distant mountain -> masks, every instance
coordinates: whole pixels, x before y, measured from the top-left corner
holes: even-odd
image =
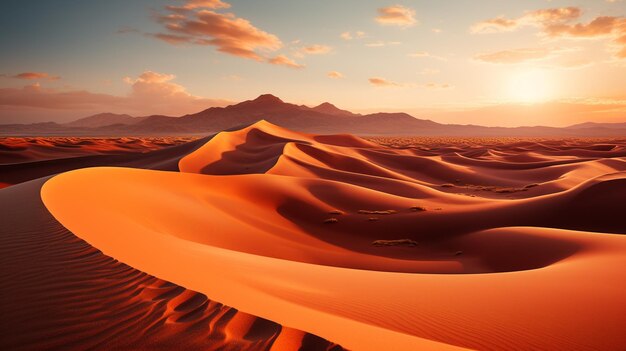
[[[120,132],[125,131],[136,134],[164,133],[168,131],[172,133],[202,133],[215,132],[241,125],[251,124],[260,120],[265,120],[289,129],[315,133],[345,133],[368,134],[395,134],[412,130],[416,131],[437,128],[443,125],[431,121],[418,119],[404,113],[383,113],[367,115],[359,115],[340,109],[329,103],[324,103],[313,108],[284,102],[280,98],[266,93],[254,99],[225,107],[213,107],[197,113],[180,117],[150,116],[139,122],[131,125],[117,125],[101,128],[114,132]]]
[[[310,109],[317,112],[328,114],[330,115],[345,116],[357,116],[360,114],[355,114],[349,111],[340,109],[338,108],[334,105],[330,103],[326,102],[325,102],[321,104]]]
[[[626,129],[626,122],[620,123],[602,123],[590,122],[587,122],[583,123],[577,124],[567,127],[569,129],[578,129],[599,128],[620,129]]]
[[[82,118],[65,124],[66,126],[73,127],[97,128],[117,124],[132,124],[137,123],[146,118],[143,117],[133,117],[129,115],[125,114],[103,113],[92,115],[92,116]]]
[[[310,107],[288,103],[270,94],[265,94],[254,99],[223,107],[212,107],[194,114],[177,117],[157,115],[142,117],[105,113],[87,117],[65,124],[50,123],[25,125],[8,125],[0,126],[0,135],[169,135],[192,134],[201,135],[220,131],[265,120],[277,125],[294,130],[312,133],[327,134],[349,133],[363,135],[426,136],[530,136],[539,137],[626,136],[626,123],[585,123],[564,128],[546,127],[541,126],[509,128],[468,125],[442,124],[430,120],[417,118],[405,113],[377,113],[362,115],[343,110],[327,102],[314,107]]]

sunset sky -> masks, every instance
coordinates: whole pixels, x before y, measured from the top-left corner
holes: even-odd
[[[71,120],[100,112],[128,113],[134,115],[162,114],[176,116],[253,98],[269,92],[291,103],[314,105],[326,101],[355,112],[402,111],[437,122],[509,126],[528,125],[568,125],[585,121],[626,122],[626,0],[551,0],[506,1],[498,0],[400,1],[239,1],[201,0],[17,1],[5,1],[0,17],[0,123],[22,123]]]

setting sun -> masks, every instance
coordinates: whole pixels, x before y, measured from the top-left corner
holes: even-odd
[[[510,100],[514,102],[531,103],[547,101],[553,98],[554,91],[553,82],[548,71],[532,68],[518,71],[511,74],[508,90]]]

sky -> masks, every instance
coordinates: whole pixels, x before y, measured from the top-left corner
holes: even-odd
[[[64,122],[100,112],[127,113],[136,116],[156,114],[178,116],[254,98],[268,92],[288,102],[313,106],[326,101],[354,112],[403,111],[418,117],[444,123],[475,124],[495,126],[543,125],[563,126],[584,122],[626,122],[626,0],[535,0],[515,1],[493,0],[390,1],[198,0],[116,0],[98,1],[76,0],[37,1],[5,0],[0,15],[0,123]]]

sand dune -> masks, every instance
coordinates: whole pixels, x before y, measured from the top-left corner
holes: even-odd
[[[41,190],[42,201],[54,217],[66,228],[102,252],[142,272],[179,285],[250,314],[315,334],[354,350],[413,349],[475,349],[614,350],[625,346],[626,305],[622,302],[626,289],[626,238],[626,226],[619,207],[626,194],[626,144],[622,141],[510,141],[494,143],[479,140],[464,144],[446,140],[417,145],[389,147],[347,135],[319,136],[293,132],[262,121],[239,131],[222,132],[178,161],[180,172],[104,167],[71,171],[49,179]],[[378,241],[417,243],[413,245],[372,245]]]
[[[312,350],[342,350],[338,346],[313,335],[261,319],[209,299],[205,295],[154,277],[109,257],[68,231],[51,216],[41,201],[40,189],[46,178],[6,188],[0,192],[0,308],[2,315],[0,322],[0,347],[4,350],[65,350],[70,349],[89,350],[175,350],[296,350],[300,347]]]
[[[0,158],[0,188],[51,175],[75,169],[99,166],[116,166],[162,170],[177,171],[179,159],[191,152],[208,141],[211,137],[202,138],[192,141],[188,138],[110,138],[106,139],[80,138],[49,138],[14,138],[0,139]],[[24,144],[45,145],[42,150]],[[66,144],[70,147],[60,146]],[[73,146],[80,144],[77,148]]]
[[[141,138],[131,137],[107,138],[79,137],[49,137],[45,138],[35,137],[11,137],[0,139],[0,164],[37,161],[100,154],[116,154],[141,151],[147,151],[180,144],[196,139],[191,137],[145,137]]]

